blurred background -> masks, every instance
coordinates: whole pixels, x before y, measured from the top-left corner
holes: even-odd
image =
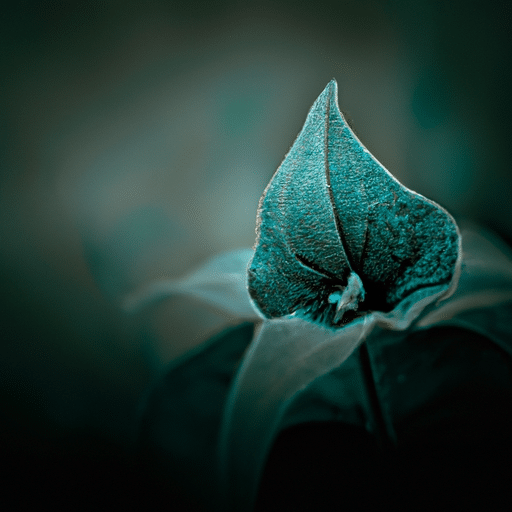
[[[406,186],[440,203],[455,215],[471,218],[510,238],[512,234],[512,175],[510,168],[512,123],[511,6],[508,2],[375,0],[302,2],[281,0],[253,3],[238,1],[20,1],[4,3],[0,32],[0,270],[1,281],[0,358],[1,426],[4,462],[15,478],[40,478],[51,460],[73,476],[85,458],[113,478],[128,477],[124,454],[133,442],[138,406],[147,388],[171,360],[234,320],[185,300],[170,300],[142,314],[129,316],[119,308],[123,296],[156,279],[182,276],[214,253],[253,245],[257,200],[301,128],[310,106],[331,78],[338,80],[340,105],[362,142]]]

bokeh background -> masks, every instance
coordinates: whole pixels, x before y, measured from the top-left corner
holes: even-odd
[[[339,103],[363,143],[406,186],[440,203],[457,216],[469,217],[511,238],[512,234],[512,174],[510,170],[512,124],[511,7],[510,2],[373,0],[304,2],[280,0],[253,3],[242,1],[28,1],[4,2],[0,32],[0,259],[1,297],[0,406],[3,459],[17,479],[37,479],[52,460],[72,476],[86,460],[111,475],[127,475],[124,455],[133,444],[138,406],[147,388],[171,360],[234,320],[187,300],[169,300],[142,314],[127,316],[120,308],[122,297],[155,279],[180,277],[217,252],[253,245],[257,200],[301,128],[310,105],[333,76],[339,83]]]

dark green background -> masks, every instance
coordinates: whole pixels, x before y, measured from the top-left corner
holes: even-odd
[[[333,76],[339,83],[339,102],[363,143],[405,185],[435,200],[455,214],[478,220],[508,236],[512,235],[511,111],[511,7],[507,1],[357,1],[347,2],[135,2],[4,2],[0,32],[0,267],[1,284],[0,355],[1,426],[6,460],[18,467],[12,474],[33,479],[46,472],[49,459],[62,469],[86,459],[119,475],[123,451],[132,445],[138,403],[144,391],[169,360],[233,320],[198,308],[192,303],[170,301],[145,314],[127,318],[118,307],[123,295],[158,277],[178,277],[218,251],[253,245],[256,207],[262,191],[298,133],[313,101]]]

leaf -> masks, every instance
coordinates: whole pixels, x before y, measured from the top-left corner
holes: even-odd
[[[177,280],[163,280],[152,283],[148,287],[125,298],[123,308],[128,312],[133,312],[153,305],[161,301],[174,296],[184,295],[198,299],[218,309],[242,318],[253,319],[260,319],[259,311],[253,306],[247,290],[247,266],[253,254],[252,249],[241,249],[234,251],[222,253],[212,258],[197,270],[185,277]]]
[[[360,315],[373,310],[389,312],[414,291],[442,285],[448,292],[460,263],[460,237],[455,221],[447,211],[432,201],[404,187],[376,160],[357,138],[344,119],[337,105],[337,84],[333,79],[312,106],[302,130],[264,192],[258,208],[256,249],[249,268],[249,293],[265,317],[272,318],[295,314],[331,327],[341,326]]]

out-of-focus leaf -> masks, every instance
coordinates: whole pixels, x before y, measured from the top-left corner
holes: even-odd
[[[156,281],[145,288],[125,298],[123,308],[129,312],[134,312],[150,306],[168,298],[181,295],[195,298],[217,309],[236,316],[247,319],[259,319],[260,315],[253,305],[247,290],[247,266],[253,254],[252,249],[242,249],[219,254],[209,260],[197,270],[181,279]]]

